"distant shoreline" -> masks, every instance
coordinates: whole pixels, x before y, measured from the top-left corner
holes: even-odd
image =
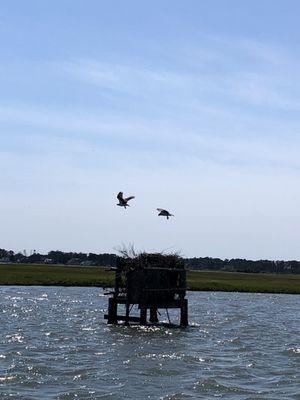
[[[104,267],[87,267],[52,265],[20,264],[0,264],[0,285],[7,286],[45,286],[80,287],[98,287],[109,288],[113,287],[114,279],[114,272],[106,270]],[[199,271],[191,270],[187,272],[187,282],[188,290],[195,291],[211,291],[234,292],[267,293],[300,294],[300,274],[287,274],[243,273],[216,271]]]

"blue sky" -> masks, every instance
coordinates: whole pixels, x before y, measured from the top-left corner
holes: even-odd
[[[137,249],[150,251],[167,249],[180,251],[187,256],[200,256],[284,259],[300,259],[298,240],[300,232],[300,161],[299,156],[300,134],[299,1],[225,1],[109,1],[25,1],[3,0],[0,6],[0,186],[0,247],[44,251],[52,249],[104,252],[112,252],[117,247],[134,243]],[[137,196],[127,211],[116,207],[116,192]],[[156,216],[155,207],[166,207],[176,215],[170,222]]]

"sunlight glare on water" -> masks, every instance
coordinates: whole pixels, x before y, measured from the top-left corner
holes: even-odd
[[[190,327],[186,329],[172,329],[164,327],[118,326],[108,326],[103,318],[108,300],[100,288],[1,287],[0,311],[0,399],[55,399],[59,400],[82,399],[216,399],[300,399],[300,295],[247,294],[202,292],[190,292],[188,296]],[[171,317],[174,322],[177,314],[172,312]],[[164,313],[161,318],[167,320]]]

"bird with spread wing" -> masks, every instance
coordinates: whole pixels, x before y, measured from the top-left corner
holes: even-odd
[[[117,196],[117,198],[119,202],[117,205],[125,208],[125,210],[127,206],[131,206],[128,203],[128,201],[135,198],[135,196],[130,196],[126,198],[123,197],[123,192],[119,192]]]
[[[158,208],[157,207],[157,211],[159,211],[158,217],[159,216],[166,216],[167,218],[168,220],[170,216],[175,216],[168,211],[164,209]]]

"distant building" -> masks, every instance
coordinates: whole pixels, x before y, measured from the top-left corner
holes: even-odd
[[[83,261],[79,264],[82,266],[95,266],[95,262],[88,260],[87,261]]]
[[[66,263],[69,265],[81,265],[81,260],[78,258],[72,258]]]
[[[11,262],[9,258],[10,257],[4,257],[0,258],[0,263],[2,264],[6,264]]]

